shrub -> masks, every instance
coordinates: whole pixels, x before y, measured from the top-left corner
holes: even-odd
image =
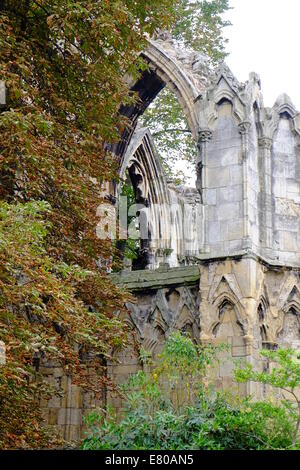
[[[206,383],[205,379],[209,367],[216,361],[219,348],[196,346],[189,337],[176,332],[171,335],[167,341],[163,352],[154,364],[150,364],[144,350],[142,356],[147,366],[145,371],[140,371],[129,379],[128,383],[121,387],[126,404],[122,418],[118,417],[115,411],[111,408],[90,414],[86,420],[89,430],[87,437],[83,440],[82,448],[96,450],[100,449],[127,450],[147,449],[170,450],[199,449],[214,450],[237,449],[278,449],[297,448],[296,441],[293,446],[294,417],[284,405],[267,402],[254,402],[249,398],[234,398],[224,392],[215,393],[211,385]]]

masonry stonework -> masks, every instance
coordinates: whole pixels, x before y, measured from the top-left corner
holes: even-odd
[[[173,68],[165,82],[175,91],[183,107],[199,149],[196,165],[197,177],[196,188],[177,188],[168,184],[160,166],[154,143],[148,130],[137,128],[124,154],[122,170],[136,166],[140,175],[139,190],[145,203],[144,213],[151,235],[148,247],[148,263],[146,271],[126,272],[112,276],[117,283],[125,286],[135,294],[137,303],[128,305],[127,322],[131,325],[138,343],[155,355],[173,329],[189,332],[195,341],[205,343],[227,342],[230,346],[230,357],[215,372],[215,384],[222,388],[233,388],[232,368],[234,359],[243,358],[261,369],[265,366],[259,355],[259,349],[282,346],[300,349],[300,180],[300,116],[287,95],[281,95],[272,108],[264,108],[259,75],[251,73],[246,83],[239,83],[224,63],[212,73],[203,58],[194,56],[192,52],[180,54],[168,38],[151,44],[147,58],[162,50],[173,62]],[[255,393],[258,397],[267,391],[248,384],[239,388],[243,394]],[[116,381],[125,380],[124,369],[119,365],[117,371],[122,371],[121,375],[111,370]],[[179,89],[175,89],[173,81],[181,73]],[[163,216],[156,202],[163,200]],[[142,366],[135,355],[136,370]]]

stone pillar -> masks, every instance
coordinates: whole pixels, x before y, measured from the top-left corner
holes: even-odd
[[[260,183],[261,201],[260,230],[263,247],[271,250],[273,246],[273,228],[272,205],[272,178],[271,157],[272,139],[267,137],[263,137],[258,140],[259,150]]]
[[[208,205],[208,203],[202,189],[206,187],[208,178],[207,177],[207,143],[211,140],[212,136],[212,131],[207,128],[199,130],[198,139],[198,159],[196,165],[197,180],[196,181],[196,187],[199,192],[200,196],[200,203],[202,207],[202,214],[203,218],[202,229],[203,231],[202,236],[202,240],[203,252],[208,252],[206,235],[207,233],[207,228],[208,218],[206,212],[206,208]]]
[[[207,142],[211,140],[212,136],[212,131],[209,129],[200,129],[199,131],[198,148],[199,150],[196,169],[197,177],[196,186],[200,194],[201,198],[201,203],[203,203],[203,197],[202,190],[207,179],[205,172],[206,172],[207,164],[206,158],[207,156]]]
[[[251,123],[247,121],[239,123],[239,133],[241,134],[242,142],[242,154],[243,176],[243,217],[244,221],[243,226],[243,236],[244,240],[243,245],[244,249],[251,248],[250,229],[249,211],[248,202],[249,204],[248,195],[248,153],[249,145],[248,140]]]

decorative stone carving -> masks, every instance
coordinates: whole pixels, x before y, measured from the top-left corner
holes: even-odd
[[[267,137],[263,137],[258,139],[258,143],[259,147],[269,150],[271,150],[272,146],[272,139],[271,139]]]
[[[199,132],[199,143],[208,142],[212,137],[212,131],[209,129],[200,129]]]
[[[248,133],[249,131],[251,126],[251,122],[247,121],[243,121],[245,122],[240,123],[238,127],[239,127],[239,131],[241,135],[249,134]]]
[[[245,85],[240,83],[233,74],[230,69],[224,61],[217,69],[215,73],[216,77],[214,81],[215,83],[219,81],[221,77],[225,77],[228,82],[230,86],[236,94],[239,94],[245,87]]]

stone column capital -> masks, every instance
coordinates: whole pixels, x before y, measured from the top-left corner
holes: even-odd
[[[201,128],[198,133],[198,137],[199,143],[206,142],[210,140],[211,140],[212,136],[212,131],[210,129],[206,128]]]
[[[239,129],[239,133],[242,135],[244,135],[248,134],[249,130],[250,130],[251,124],[249,121],[246,121],[242,122],[238,125]]]
[[[258,143],[259,147],[269,150],[272,148],[272,139],[268,137],[263,137],[258,139]]]

